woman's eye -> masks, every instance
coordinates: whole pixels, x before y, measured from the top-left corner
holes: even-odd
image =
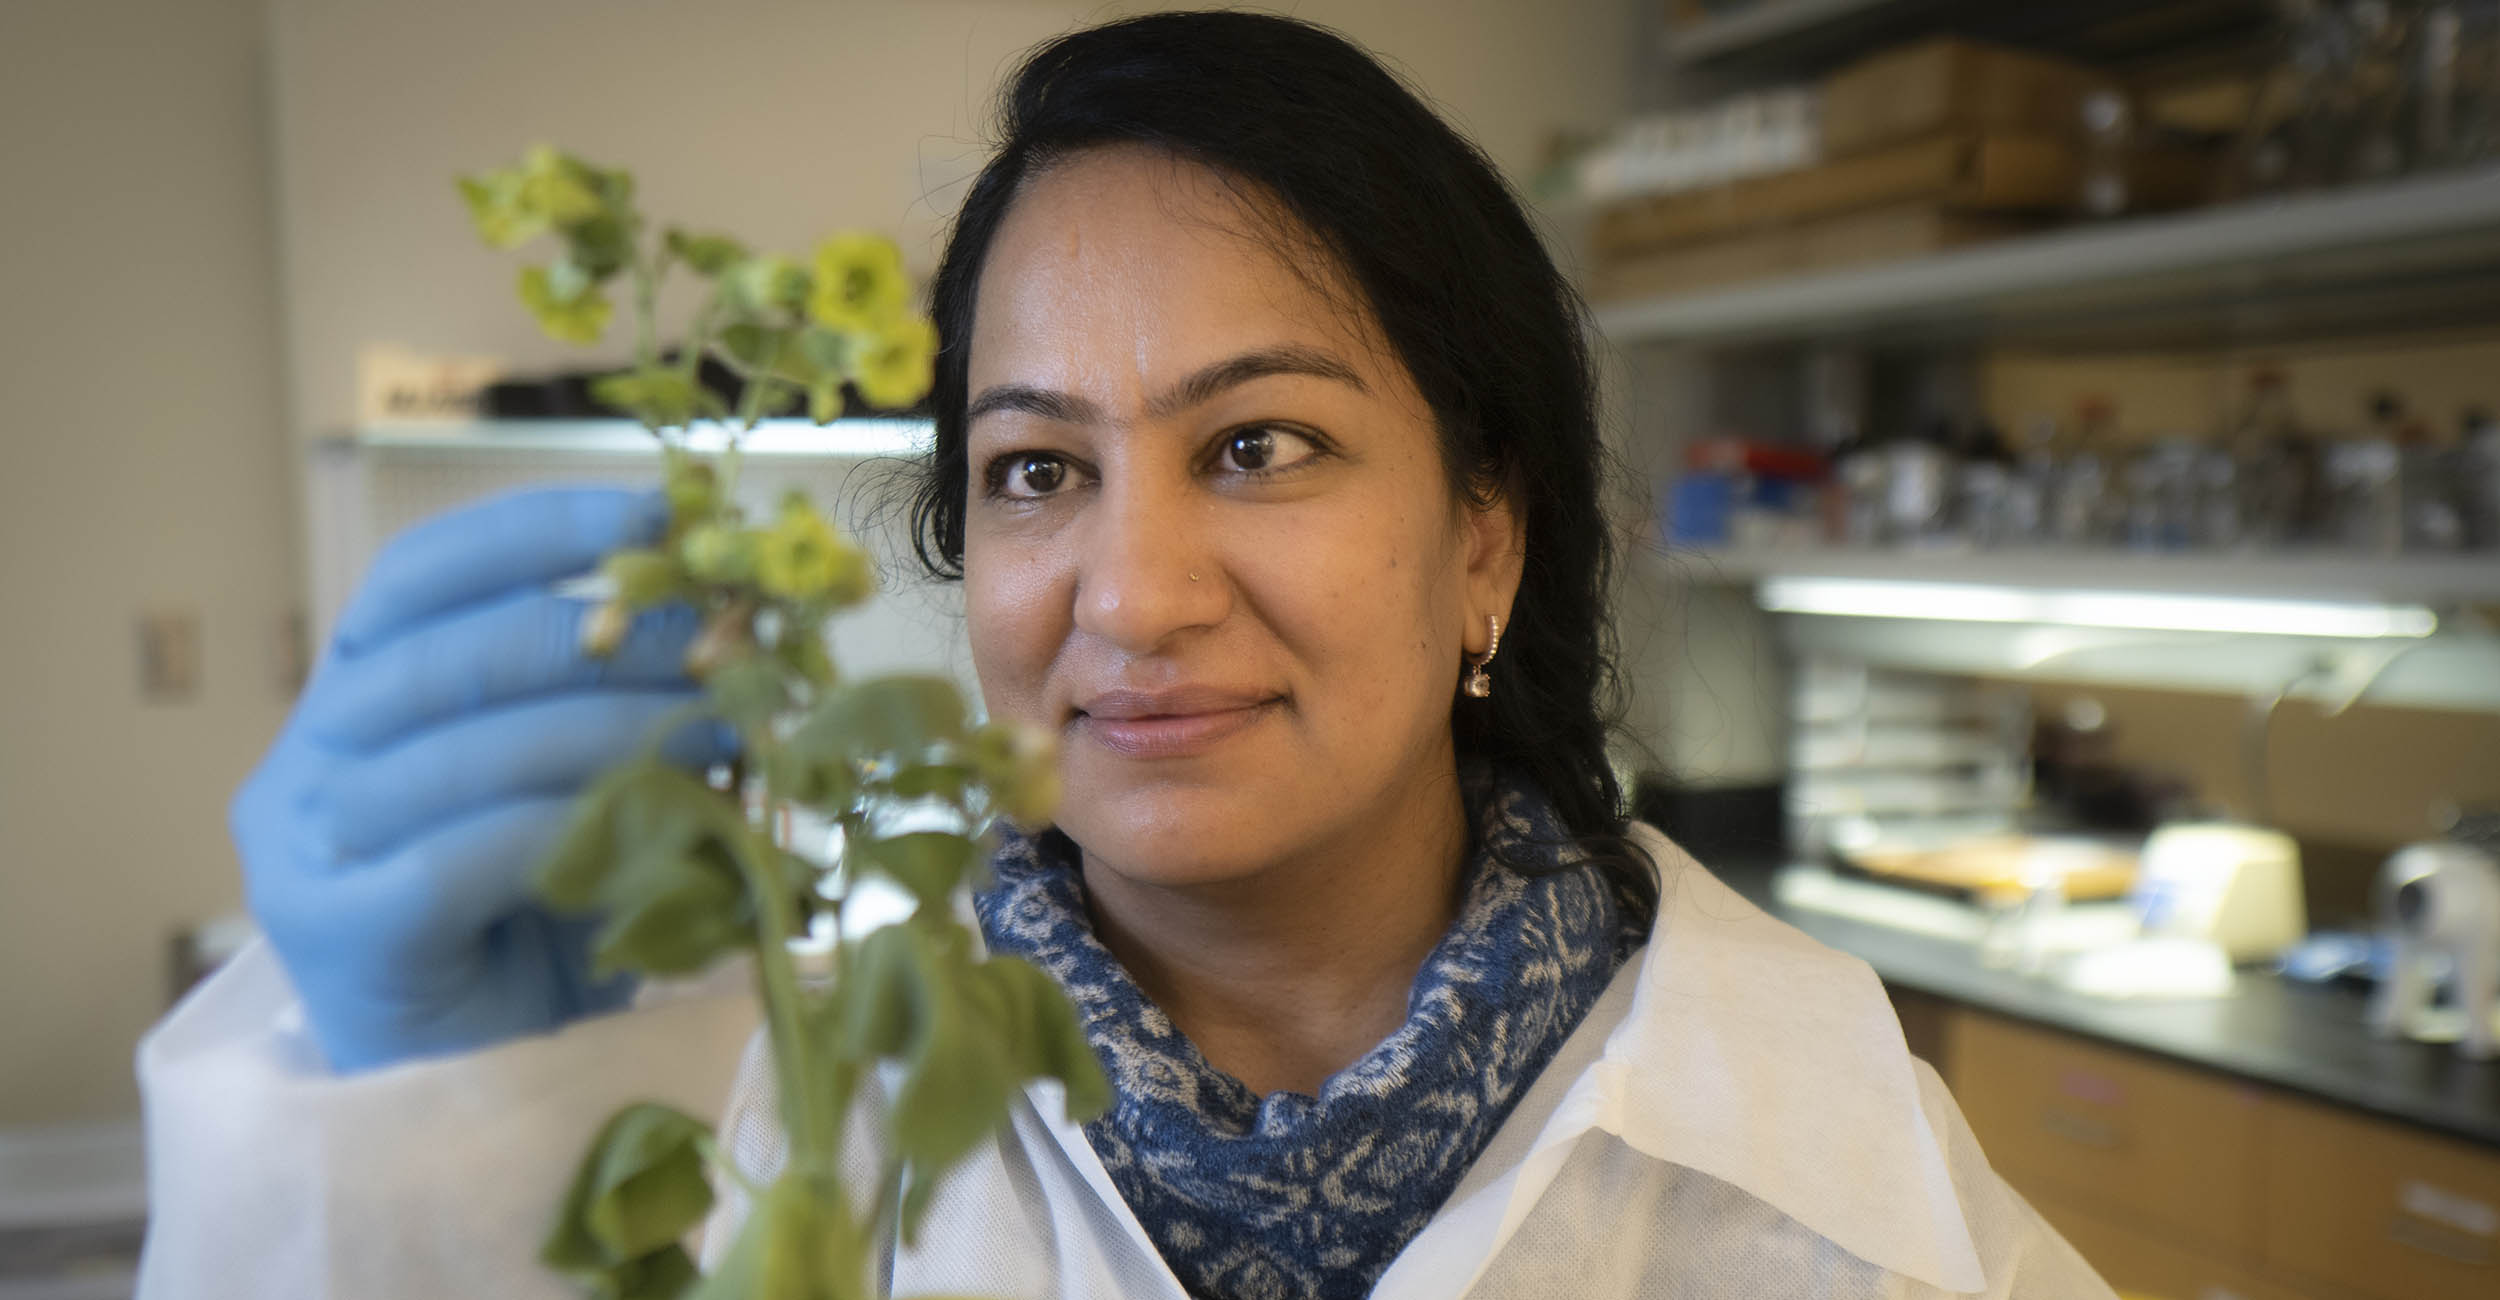
[[[1316,447],[1310,439],[1291,431],[1271,426],[1259,426],[1238,431],[1225,438],[1219,447],[1219,460],[1226,469],[1255,474],[1279,471],[1301,461],[1316,453]]]
[[[1010,497],[1038,497],[1050,495],[1065,485],[1069,470],[1066,461],[1054,455],[1030,453],[1002,458],[992,473],[993,492]]]

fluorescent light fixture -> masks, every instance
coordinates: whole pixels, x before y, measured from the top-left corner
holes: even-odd
[[[1763,582],[1757,599],[1764,609],[1787,613],[1994,623],[2029,623],[2187,632],[2265,634],[2335,638],[2427,637],[2437,629],[2437,615],[2423,606],[2132,592],[2039,589],[1991,585],[1828,578],[1770,578]]]
[[[662,443],[638,424],[623,419],[547,420],[514,419],[456,423],[397,422],[372,425],[359,430],[354,440],[362,446],[398,451],[468,455],[482,451],[606,455],[657,456]],[[850,418],[819,426],[802,419],[768,419],[760,422],[739,439],[745,455],[768,457],[864,457],[922,455],[934,444],[933,422],[909,418]],[[725,427],[707,422],[681,438],[694,451],[718,454],[730,441]]]

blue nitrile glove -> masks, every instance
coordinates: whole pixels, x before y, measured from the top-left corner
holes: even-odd
[[[672,604],[644,612],[611,658],[591,660],[578,647],[591,604],[551,593],[550,583],[590,571],[611,548],[657,539],[667,514],[660,495],[612,489],[527,490],[432,518],[396,538],[374,562],[285,729],[230,808],[251,909],[290,974],[332,1066],[345,1072],[488,1045],[622,1005],[631,981],[590,982],[586,949],[595,921],[552,915],[535,902],[530,878],[566,823],[572,796],[603,769],[634,752],[671,711],[700,695],[680,662],[697,629],[693,610]],[[711,723],[679,725],[662,752],[695,767],[724,759],[734,741]]]

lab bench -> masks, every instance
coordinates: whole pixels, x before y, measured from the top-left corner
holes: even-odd
[[[1738,862],[1715,868],[1730,887],[1818,940],[1868,961],[1892,992],[1909,1044],[1945,1077],[1993,1165],[2123,1292],[2165,1300],[2487,1300],[2500,1295],[2500,1062],[2468,1062],[2446,1047],[2381,1040],[2367,1030],[2361,993],[2245,970],[2228,998],[2176,1001],[2094,999],[1982,965],[1970,945],[1779,903],[1772,862]]]

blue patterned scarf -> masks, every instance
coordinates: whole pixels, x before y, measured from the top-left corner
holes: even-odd
[[[1408,1021],[1368,1054],[1325,1081],[1317,1098],[1281,1091],[1262,1097],[1209,1064],[1092,934],[1075,845],[1055,830],[1032,838],[1010,835],[993,861],[996,880],[975,902],[991,950],[1023,956],[1052,974],[1071,996],[1118,1095],[1113,1109],[1084,1129],[1117,1188],[1190,1294],[1212,1300],[1362,1296],[1445,1201],[1518,1100],[1648,932],[1649,913],[1571,845],[1548,802],[1527,783],[1474,778],[1463,783],[1477,832],[1456,922],[1424,962],[1408,1000]]]

